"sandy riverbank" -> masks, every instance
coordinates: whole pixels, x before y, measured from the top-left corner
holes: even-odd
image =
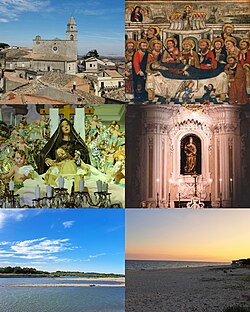
[[[125,283],[125,277],[115,278],[94,278],[78,277],[80,278],[74,277],[68,277],[70,278],[65,277],[61,277],[59,278],[54,278],[55,280],[66,281],[98,281],[111,282],[116,282]]]
[[[8,286],[15,287],[90,287],[90,285],[96,285],[93,287],[125,287],[125,285],[124,283],[118,284],[102,284],[94,283],[86,284],[68,283],[62,284],[56,283],[58,284],[22,284],[6,285],[2,285],[4,287]],[[1,284],[0,286],[1,287]]]
[[[215,267],[204,267],[200,268],[192,268],[148,271],[126,271],[126,311],[131,312],[177,312],[222,312],[226,307],[238,304],[246,307],[250,307],[250,269],[219,269]]]

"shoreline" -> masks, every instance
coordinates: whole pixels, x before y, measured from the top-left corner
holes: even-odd
[[[90,281],[88,280],[95,281],[101,281],[110,282],[108,281],[116,282],[125,283],[125,277],[117,278],[95,278],[79,277],[80,278],[74,277],[68,277],[70,278],[64,277],[56,277],[55,280],[72,281]]]
[[[24,274],[5,274],[7,275],[1,274],[0,276],[0,280],[2,278],[51,278],[50,276],[44,275],[38,275],[30,274],[32,275]]]
[[[31,274],[32,275],[24,274],[9,274],[3,275],[5,274],[0,274],[0,279],[3,278],[47,278],[58,279],[63,280],[61,279],[70,280],[93,280],[112,281],[121,281],[125,280],[125,276],[123,277],[84,277],[78,276],[80,277],[74,276],[68,277],[64,276],[60,277],[60,276],[41,275],[37,274],[39,275]]]
[[[237,305],[250,308],[250,269],[244,268],[234,268],[230,266],[208,266],[202,267],[175,268],[155,270],[126,270],[126,311],[130,312],[134,311],[141,312],[155,312],[159,311],[166,312],[185,312],[189,311],[204,312],[222,312],[227,307]]]
[[[126,273],[131,272],[158,272],[167,271],[184,270],[182,271],[193,269],[199,269],[203,268],[212,269],[218,269],[216,270],[222,269],[220,270],[227,269],[231,269],[233,270],[237,268],[235,268],[230,265],[220,265],[222,266],[216,265],[206,265],[202,266],[190,266],[186,267],[168,268],[150,269],[143,269],[145,268],[139,269],[126,269]]]
[[[93,288],[100,287],[116,287],[114,288],[121,287],[125,287],[125,283],[123,284],[85,284],[17,284],[9,285],[11,284],[5,285],[0,285],[0,289],[2,287],[89,287]],[[95,286],[92,286],[93,285]]]

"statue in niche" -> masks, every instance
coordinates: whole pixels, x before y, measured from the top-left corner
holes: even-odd
[[[184,169],[186,174],[192,174],[196,173],[196,166],[197,152],[197,148],[195,144],[193,143],[193,139],[191,136],[189,139],[189,142],[185,144],[184,150],[186,157],[186,164]]]
[[[180,146],[180,174],[183,175],[191,175],[191,176],[195,174],[199,175],[202,174],[202,161],[201,163],[202,155],[202,144],[201,139],[196,135],[191,133],[186,135],[181,139]]]

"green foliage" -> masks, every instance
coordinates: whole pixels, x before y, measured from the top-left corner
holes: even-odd
[[[41,271],[39,271],[34,268],[22,268],[18,266],[14,267],[13,267],[7,266],[9,267],[0,268],[0,274],[49,274],[49,272]]]
[[[85,55],[84,55],[83,59],[88,59],[86,58],[94,57],[99,58],[99,54],[96,49],[90,51]]]
[[[18,266],[14,267],[8,267],[0,268],[0,275],[13,275],[11,274],[20,275],[41,275],[51,277],[73,276],[81,277],[96,278],[113,278],[124,277],[124,275],[116,274],[95,273],[95,272],[88,273],[82,272],[58,271],[50,273],[45,271],[39,271],[34,268],[22,268]]]
[[[2,49],[10,47],[7,43],[1,43],[0,41],[0,49]]]
[[[111,274],[100,273],[90,272],[92,273],[78,272],[72,272],[66,271],[68,272],[61,271],[57,271],[54,273],[49,274],[54,277],[71,276],[83,277],[92,278],[115,278],[124,277],[124,275],[119,274],[115,274],[109,273]]]

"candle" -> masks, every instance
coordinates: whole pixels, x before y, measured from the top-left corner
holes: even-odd
[[[84,180],[80,180],[79,183],[79,192],[83,192],[84,190]]]
[[[102,187],[103,191],[104,192],[108,193],[108,183],[105,183],[104,181],[103,185],[103,189]]]
[[[220,177],[219,182],[219,193],[221,193],[221,189],[222,179]]]
[[[210,177],[209,182],[209,192],[211,195],[212,182],[213,181]]]
[[[158,177],[156,180],[157,184],[156,185],[156,191],[158,195],[160,192],[160,183],[159,185],[160,180]]]
[[[35,198],[38,199],[40,198],[40,188],[38,184],[37,187],[35,189]]]
[[[102,181],[98,180],[97,182],[96,180],[97,188],[98,192],[102,192]]]
[[[170,177],[169,182],[169,194],[171,190],[171,187],[172,179]]]
[[[233,180],[234,179],[230,178],[230,192],[233,193]]]
[[[13,121],[13,113],[11,111],[10,118],[10,125],[12,125]]]
[[[49,184],[47,187],[46,185],[46,190],[47,196],[48,198],[52,198],[53,194],[52,196],[52,188]]]
[[[60,176],[58,179],[58,185],[60,189],[64,188],[64,178]]]
[[[14,181],[11,180],[9,183],[9,191],[14,191]]]

